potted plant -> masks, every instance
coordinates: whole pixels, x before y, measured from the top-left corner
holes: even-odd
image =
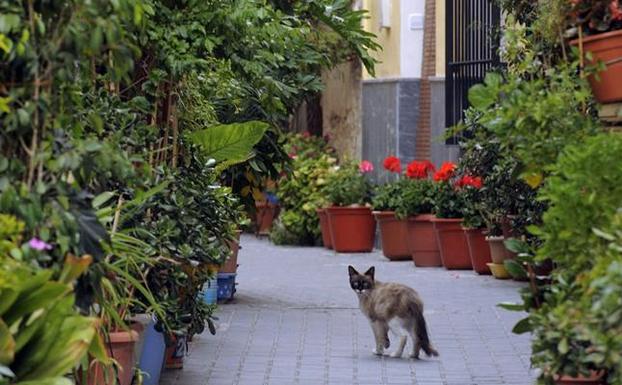
[[[480,191],[483,185],[482,178],[478,176],[463,175],[456,183],[462,196],[463,208],[462,207],[463,219],[462,226],[467,242],[470,257],[473,268],[478,274],[491,274],[488,264],[492,262],[490,252],[490,248],[485,238],[485,227],[481,212],[481,204]]]
[[[569,43],[579,47],[580,54],[589,53],[586,57],[591,65],[597,65],[596,73],[589,75],[589,81],[596,100],[602,103],[609,103],[622,101],[622,90],[619,86],[622,82],[622,6],[618,0],[579,0],[573,1],[569,16],[569,23],[572,28],[569,32],[579,37]]]
[[[420,161],[415,160],[408,165],[406,171],[406,180],[399,196],[401,201],[397,206],[396,213],[399,218],[407,218],[408,240],[408,245],[414,264],[419,267],[436,267],[442,265],[432,223],[433,191],[433,184],[430,178],[435,169],[432,163],[426,160]]]
[[[461,195],[453,182],[456,166],[453,162],[445,162],[441,167],[434,175],[434,206],[433,211],[436,216],[432,219],[442,261],[444,267],[448,269],[471,269],[472,267],[467,240],[461,226],[463,220],[462,215],[463,204]]]
[[[330,147],[324,138],[306,134],[289,134],[287,138],[286,149],[290,155],[291,169],[283,174],[278,184],[277,195],[281,209],[279,216],[270,233],[270,240],[276,244],[299,245],[315,246],[321,242],[326,248],[332,248],[332,242],[325,209],[328,204],[323,191],[329,171],[338,163],[334,148]]]
[[[329,225],[331,230],[332,244],[335,252],[370,252],[373,248],[375,233],[375,222],[369,204],[371,196],[371,184],[364,175],[373,170],[373,165],[367,161],[362,161],[358,166],[353,163],[345,163],[340,166],[336,166],[328,177],[324,191],[327,198],[332,204],[327,210]]]
[[[384,168],[392,173],[397,174],[397,179],[391,180],[381,185],[377,186],[372,202],[374,209],[373,214],[378,224],[381,240],[382,249],[384,256],[391,260],[405,260],[411,258],[411,254],[409,249],[407,240],[408,236],[408,227],[406,218],[397,218],[396,211],[402,201],[401,199],[402,192],[409,180],[400,177],[401,169],[401,164],[399,158],[392,156],[388,156],[383,163]]]

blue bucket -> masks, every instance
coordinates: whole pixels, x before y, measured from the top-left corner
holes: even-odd
[[[159,385],[160,375],[163,367],[166,347],[163,334],[155,330],[155,324],[152,320],[147,326],[145,330],[145,340],[139,363],[140,370],[145,373],[143,377],[143,385]]]

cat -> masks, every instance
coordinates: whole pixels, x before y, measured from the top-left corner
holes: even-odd
[[[439,355],[430,342],[423,313],[423,303],[415,290],[407,286],[396,283],[382,283],[374,279],[374,265],[363,274],[358,273],[352,266],[348,266],[351,287],[358,296],[361,310],[365,316],[369,319],[375,339],[376,348],[372,352],[377,355],[383,355],[385,349],[391,345],[388,336],[389,330],[400,338],[397,350],[390,356],[395,357],[402,357],[407,340],[407,334],[411,337],[413,345],[412,358],[419,359],[420,350],[424,351],[427,356],[435,356]]]

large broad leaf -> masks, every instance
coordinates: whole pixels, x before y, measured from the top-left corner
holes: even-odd
[[[192,143],[200,146],[205,156],[215,159],[218,162],[240,162],[252,157],[252,152],[254,145],[260,141],[266,131],[269,127],[268,123],[257,121],[251,121],[247,122],[213,126],[203,130],[193,132],[188,136]]]

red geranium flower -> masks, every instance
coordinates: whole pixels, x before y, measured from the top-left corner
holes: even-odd
[[[364,160],[360,162],[359,167],[359,171],[362,173],[367,173],[373,171],[373,164],[370,162],[366,160]]]
[[[434,181],[447,181],[453,176],[456,166],[457,165],[452,162],[444,162],[441,167],[439,171],[435,173],[433,177]]]
[[[394,156],[390,156],[384,159],[383,165],[385,169],[391,172],[398,173],[402,172],[401,171],[401,164],[400,159]]]
[[[406,176],[413,179],[425,179],[428,177],[429,173],[434,172],[435,168],[433,164],[430,161],[426,160],[424,161],[414,161],[410,163],[407,167]]]
[[[457,181],[455,185],[458,187],[462,188],[468,186],[475,187],[473,188],[479,189],[482,187],[483,183],[481,177],[476,177],[468,175],[464,175]]]

